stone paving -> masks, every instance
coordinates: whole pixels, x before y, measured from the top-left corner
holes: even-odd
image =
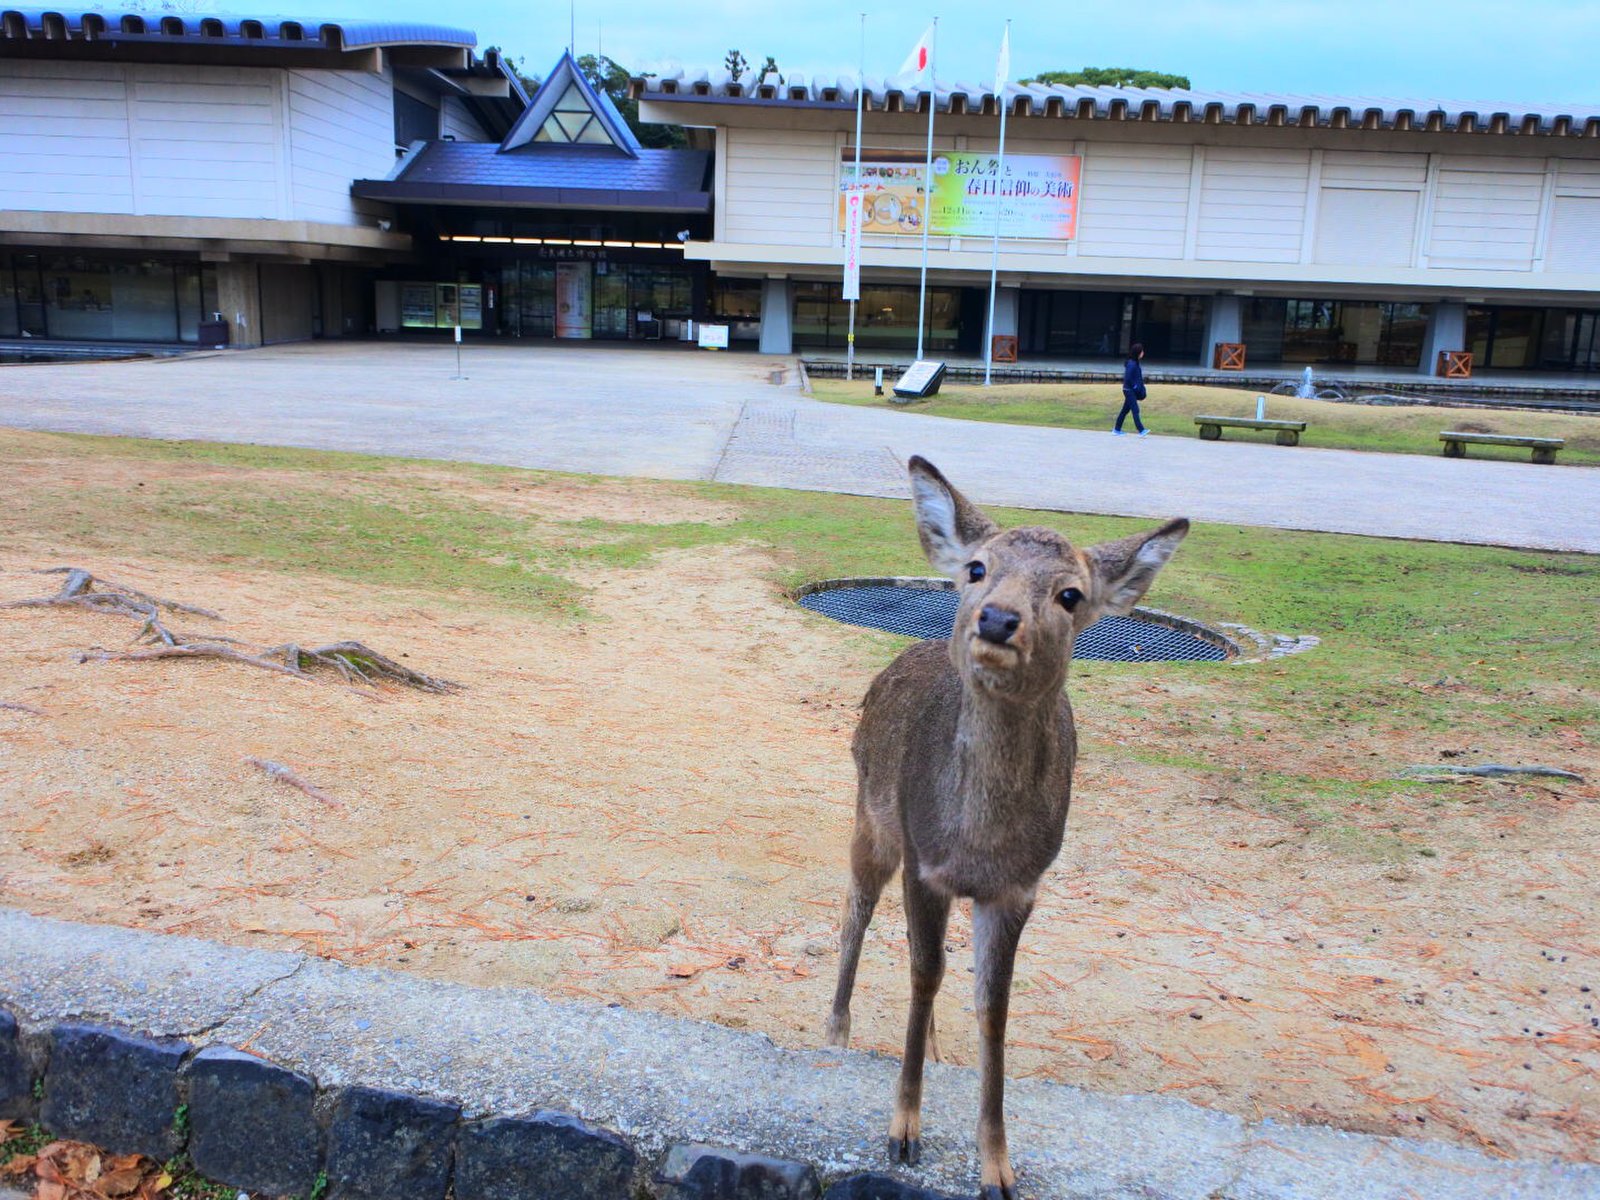
[[[912,413],[821,404],[801,396],[793,359],[593,345],[470,346],[464,355],[465,380],[456,380],[454,350],[444,345],[330,342],[154,361],[0,367],[0,425],[39,429],[265,443],[667,479],[697,479],[886,496],[906,495],[900,463],[915,452],[932,459],[979,502],[1059,510],[1151,516],[1183,515],[1206,521],[1600,553],[1600,471],[1588,468],[1391,455],[1173,437],[1115,438],[1106,433],[954,421]]]

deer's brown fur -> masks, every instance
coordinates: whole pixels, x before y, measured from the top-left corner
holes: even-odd
[[[1077,743],[1065,687],[1075,636],[1100,616],[1129,612],[1188,531],[1187,520],[1173,520],[1147,533],[1079,550],[1058,533],[1038,526],[1002,531],[922,458],[912,458],[910,471],[919,535],[930,563],[959,582],[961,597],[952,639],[913,645],[880,674],[870,686],[852,748],[858,770],[858,800],[838,983],[827,1031],[830,1044],[848,1044],[849,1006],[864,933],[884,884],[902,865],[912,984],[904,1059],[888,1141],[891,1159],[915,1164],[920,1153],[922,1076],[925,1052],[934,1051],[932,1005],[945,969],[944,943],[950,905],[957,896],[972,899],[981,1092],[978,1131],[984,1200],[1016,1200],[1003,1119],[1004,1038],[1015,952],[1041,877],[1061,849]]]

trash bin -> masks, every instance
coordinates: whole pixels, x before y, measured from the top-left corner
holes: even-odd
[[[230,328],[227,320],[219,319],[200,321],[198,327],[198,341],[201,347],[220,348],[228,345],[230,340]]]

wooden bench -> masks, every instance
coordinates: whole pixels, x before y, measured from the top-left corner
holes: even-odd
[[[1223,426],[1275,431],[1277,444],[1289,446],[1297,445],[1300,435],[1307,427],[1307,422],[1201,415],[1193,419],[1199,427],[1199,437],[1204,440],[1219,440]]]
[[[1444,445],[1443,454],[1449,457],[1465,457],[1465,447],[1467,443],[1502,446],[1527,447],[1531,449],[1533,463],[1549,465],[1555,464],[1555,453],[1565,445],[1564,439],[1556,438],[1524,437],[1456,431],[1444,431],[1439,436]]]

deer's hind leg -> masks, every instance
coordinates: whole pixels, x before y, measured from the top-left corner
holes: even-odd
[[[899,864],[901,855],[898,837],[888,836],[874,818],[864,802],[859,807],[851,851],[851,877],[842,928],[838,980],[831,1012],[826,1025],[827,1044],[842,1047],[848,1045],[851,1024],[850,1005],[864,936],[883,888]]]
[[[890,1160],[914,1165],[920,1157],[921,1105],[925,1053],[935,1049],[933,1033],[933,1005],[945,971],[945,940],[951,903],[950,896],[933,890],[916,877],[915,865],[908,863],[903,879],[910,958],[911,991],[905,1047],[894,1114],[889,1131],[888,1148]]]

